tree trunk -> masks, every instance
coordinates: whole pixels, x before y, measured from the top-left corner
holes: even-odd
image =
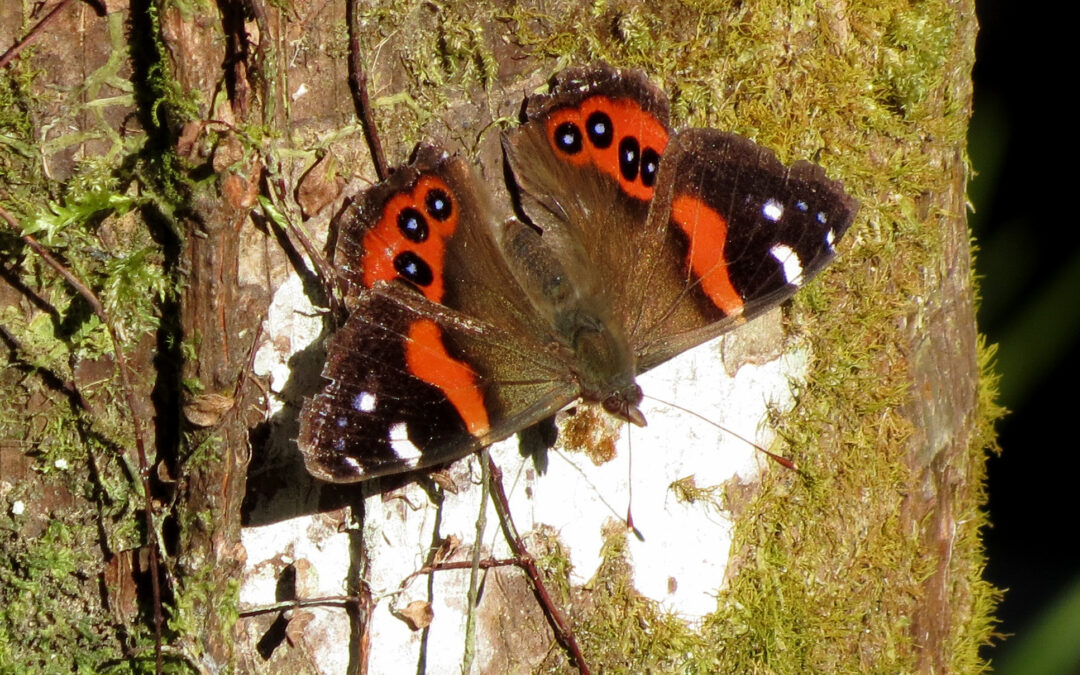
[[[294,442],[302,401],[320,386],[326,294],[296,227],[308,232],[319,251],[344,200],[376,179],[350,96],[346,2],[274,4],[251,1],[204,3],[67,4],[5,70],[0,131],[0,204],[100,295],[118,330],[140,406],[124,406],[117,366],[102,329],[63,280],[37,260],[13,231],[3,232],[2,334],[9,349],[0,422],[0,492],[11,543],[0,556],[0,605],[12,606],[11,635],[35,635],[32,606],[50,607],[62,626],[93,622],[92,636],[60,629],[26,646],[0,640],[0,665],[43,662],[50,654],[97,669],[118,659],[143,660],[155,651],[148,549],[160,555],[165,657],[202,671],[296,672],[525,672],[579,668],[518,566],[486,568],[478,606],[468,613],[469,569],[421,571],[434,561],[467,565],[478,542],[482,560],[514,557],[482,495],[478,457],[468,458],[431,481],[328,486],[306,475]],[[688,413],[661,406],[649,414],[650,428],[632,433],[633,468],[623,438],[611,458],[588,454],[627,434],[579,410],[561,435],[589,440],[548,452],[545,468],[508,441],[495,448],[513,519],[585,661],[594,671],[817,672],[966,672],[984,667],[978,649],[989,640],[996,591],[981,578],[984,460],[993,443],[993,378],[976,327],[965,196],[975,18],[971,2],[855,6],[845,3],[556,3],[375,3],[358,8],[358,43],[378,129],[391,164],[402,164],[417,141],[435,139],[469,157],[503,199],[499,128],[514,124],[523,99],[563,66],[601,61],[644,69],[672,99],[673,125],[731,129],[775,150],[785,163],[812,158],[862,203],[835,263],[788,306],[660,368],[643,386],[796,461],[793,472]],[[7,3],[0,10],[0,45],[14,44],[52,7]],[[60,542],[84,563],[27,576]],[[155,533],[139,529],[141,473],[149,476]],[[146,466],[134,452],[133,418],[151,433]],[[643,542],[621,525],[628,500]]]

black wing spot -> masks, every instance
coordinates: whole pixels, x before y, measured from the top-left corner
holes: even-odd
[[[581,131],[577,124],[570,122],[564,122],[556,127],[554,134],[554,142],[556,147],[560,150],[568,154],[573,155],[581,153],[583,145]]]
[[[586,121],[586,131],[590,140],[594,146],[600,149],[605,149],[609,147],[613,141],[614,135],[612,121],[609,115],[601,111],[591,113]]]
[[[429,227],[427,222],[423,215],[417,210],[411,207],[406,207],[400,211],[397,217],[397,222],[398,228],[402,235],[408,240],[415,243],[421,243],[427,240],[429,233]]]
[[[412,251],[404,251],[394,258],[394,267],[401,277],[419,286],[424,287],[429,286],[434,280],[433,273],[429,265],[418,255]]]
[[[452,202],[450,196],[443,190],[436,188],[429,191],[426,196],[425,201],[427,213],[432,217],[440,221],[444,221],[450,218],[452,214],[453,208]]]
[[[619,165],[620,171],[624,179],[630,182],[634,181],[638,176],[641,159],[640,145],[636,138],[632,136],[627,136],[620,141],[619,148]]]
[[[647,187],[654,187],[659,169],[660,155],[657,151],[650,147],[645,147],[642,151],[641,155],[640,172],[642,184]]]

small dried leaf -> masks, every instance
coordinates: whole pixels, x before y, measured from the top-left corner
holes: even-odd
[[[156,464],[155,469],[156,477],[164,484],[168,485],[177,482],[177,478],[173,474],[167,462],[163,461],[160,461]]]
[[[184,406],[184,416],[192,424],[199,427],[209,427],[218,423],[224,413],[231,409],[234,404],[233,398],[217,394],[206,394],[196,397]]]
[[[306,611],[296,611],[291,616],[285,630],[285,636],[290,646],[296,647],[302,637],[307,625],[315,618],[313,613]]]
[[[449,535],[447,538],[443,539],[439,547],[435,552],[433,556],[433,563],[437,565],[447,559],[460,547],[461,543],[460,539],[454,535]]]
[[[459,488],[448,470],[438,470],[430,472],[430,478],[445,491],[455,495],[459,493]]]
[[[107,600],[109,607],[120,621],[125,623],[134,621],[138,614],[138,592],[133,557],[135,552],[131,550],[117,552],[107,560],[103,573],[107,594]]]
[[[332,155],[328,153],[311,167],[301,178],[296,193],[296,198],[305,218],[309,218],[319,212],[340,194],[346,183],[343,177],[335,173],[336,162]]]
[[[203,130],[203,123],[199,121],[186,123],[182,128],[176,146],[176,154],[182,157],[190,157],[194,156],[196,143]]]
[[[300,558],[295,561],[293,566],[295,570],[296,597],[307,598],[315,596],[318,592],[319,585],[317,572],[311,561],[305,558]]]
[[[423,629],[430,625],[433,619],[433,611],[430,604],[425,601],[417,600],[410,603],[406,608],[394,613],[397,617],[406,622],[410,629],[414,631]]]

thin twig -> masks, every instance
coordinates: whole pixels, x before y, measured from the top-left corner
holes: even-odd
[[[447,561],[426,565],[407,576],[399,585],[399,589],[405,589],[414,578],[420,576],[442,571],[461,570],[471,570],[475,564],[471,557],[467,560],[453,561]],[[480,559],[476,564],[479,569],[488,569],[509,566],[521,567],[520,561],[515,558],[490,558]]]
[[[483,476],[481,484],[482,488],[479,511],[475,526],[474,546],[472,551],[469,587],[467,596],[468,600],[468,609],[465,632],[465,648],[461,667],[463,672],[470,673],[475,654],[476,608],[478,602],[481,543],[483,540],[487,522],[486,509],[490,491],[490,469],[491,463],[482,459],[481,463]],[[486,447],[481,450],[481,457],[488,457],[489,451]]]
[[[33,43],[44,29],[59,13],[71,0],[62,0],[42,19],[19,41],[5,52],[0,58],[0,68],[5,67],[11,61],[26,47]]]
[[[328,596],[316,598],[287,600],[253,608],[238,610],[238,617],[248,617],[294,609],[317,607],[332,607],[358,605],[364,602],[363,597],[348,595]]]
[[[577,643],[571,626],[556,605],[547,590],[534,559],[523,544],[510,516],[510,510],[502,480],[502,471],[487,455],[491,473],[491,492],[494,497],[493,502],[499,517],[507,542],[519,565],[525,572],[552,628],[558,641],[566,648],[580,673],[587,675],[591,672]]]
[[[268,175],[267,180],[271,196],[276,198],[275,206],[285,221],[284,228],[284,239],[292,250],[296,251],[294,241],[298,241],[311,262],[315,273],[325,290],[334,321],[339,321],[346,312],[341,299],[345,296],[346,281],[342,275],[328,263],[311,241],[302,226],[295,225],[283,206],[286,202],[288,193],[284,180],[277,172],[276,162],[272,165],[268,162],[266,166]],[[281,228],[281,224],[274,218],[268,216],[267,220],[271,227]]]
[[[388,177],[389,173],[383,149],[374,122],[367,90],[367,75],[362,62],[359,39],[358,0],[347,0],[346,6],[349,41],[349,55],[348,60],[350,89],[352,94],[355,109],[364,129],[366,139],[368,143],[378,180],[383,181]]]

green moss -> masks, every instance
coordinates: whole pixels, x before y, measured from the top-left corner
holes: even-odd
[[[605,672],[620,673],[663,672],[694,672],[695,667],[689,665],[704,652],[702,638],[675,616],[660,611],[654,603],[640,595],[634,588],[632,570],[627,560],[625,528],[614,528],[606,534],[602,551],[603,561],[594,578],[583,592],[591,611],[576,624],[582,649],[590,665]]]
[[[723,486],[697,486],[694,476],[688,476],[672,483],[669,487],[678,502],[688,504],[703,503],[718,509],[723,507],[724,490]]]
[[[571,598],[569,579],[572,566],[568,552],[564,548],[558,538],[557,533],[546,526],[531,533],[528,540],[529,552],[535,557],[538,569],[543,570],[545,579],[549,592],[554,590],[553,597],[563,604]]]
[[[941,3],[928,2],[910,6],[909,11],[895,13],[887,26],[884,38],[884,66],[881,70],[885,88],[889,93],[889,102],[910,118],[932,92],[940,89],[945,75],[943,68],[954,43],[956,30],[953,20],[953,8]]]
[[[101,552],[94,544],[94,523],[84,518],[79,522],[51,520],[40,535],[34,537],[20,536],[18,520],[9,520],[6,515],[0,517],[4,541],[0,558],[0,672],[9,673],[94,673],[99,664],[120,658],[122,647],[116,636],[98,629],[112,620],[93,599],[98,596],[96,573],[102,565]],[[37,518],[38,514],[23,514],[27,518]]]
[[[230,579],[223,588],[216,578],[217,573],[212,565],[196,563],[188,566],[167,620],[169,630],[177,636],[176,641],[188,659],[198,664],[203,653],[200,641],[196,638],[203,633],[205,617],[211,612],[222,620],[222,634],[230,634],[238,619],[240,579]]]
[[[12,233],[0,227],[0,259],[25,289],[0,308],[7,347],[0,382],[0,432],[4,466],[18,471],[15,486],[0,477],[0,619],[0,672],[153,672],[153,629],[144,613],[138,620],[121,620],[102,589],[105,560],[127,555],[146,544],[140,467],[136,466],[132,421],[116,376],[113,338],[88,302]],[[182,119],[176,110],[193,110],[163,68],[151,66],[141,88],[134,87],[129,71],[131,53],[124,13],[116,12],[102,20],[108,45],[103,62],[75,87],[63,89],[32,69],[34,51],[24,52],[0,77],[0,203],[100,300],[130,359],[142,338],[159,330],[162,304],[175,297],[177,280],[167,271],[166,253],[143,215],[173,213],[181,202],[180,175],[162,147],[171,147],[164,119]],[[151,132],[161,134],[154,145],[135,123],[116,126],[139,102],[146,102]],[[26,505],[22,516],[10,512],[16,501]]]

